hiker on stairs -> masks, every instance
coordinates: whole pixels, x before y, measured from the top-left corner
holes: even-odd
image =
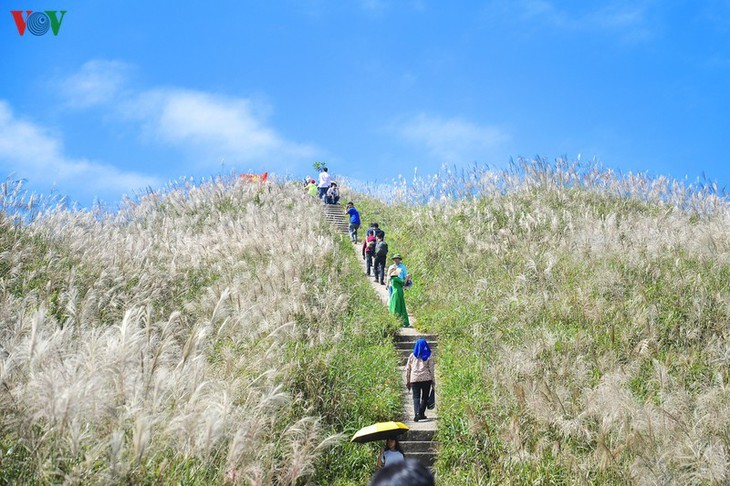
[[[373,256],[373,268],[375,281],[380,283],[381,285],[385,285],[385,269],[388,250],[388,245],[385,241],[385,232],[378,230],[376,233],[376,243]]]
[[[330,176],[326,167],[324,167],[319,174],[318,188],[319,192],[318,194],[323,203],[325,202],[324,199],[327,192],[330,186],[331,180]]]
[[[335,182],[331,182],[329,188],[326,193],[325,198],[325,203],[330,204],[338,204],[340,198],[338,186]]]
[[[435,384],[435,369],[434,360],[431,356],[431,351],[426,339],[420,339],[415,343],[413,352],[408,359],[406,367],[406,385],[408,389],[412,391],[414,411],[414,421],[427,419],[425,414],[431,389]]]
[[[363,243],[362,252],[363,259],[366,261],[366,274],[368,277],[371,276],[371,270],[374,265],[375,249],[377,242],[375,235],[368,235]]]
[[[357,231],[361,224],[360,215],[358,211],[355,207],[353,202],[349,201],[346,206],[346,212],[349,216],[349,224],[348,228],[351,240],[353,243],[357,244]]]
[[[402,327],[410,327],[410,325],[405,302],[403,286],[405,282],[405,279],[401,278],[399,269],[396,267],[391,267],[389,274],[389,286],[391,290],[389,301],[389,309],[390,313],[400,317],[402,322]],[[401,256],[397,255],[394,258]]]
[[[407,278],[407,271],[406,266],[402,262],[401,254],[397,254],[392,257],[393,263],[388,269],[388,276],[394,268],[398,270],[398,276],[405,282]],[[393,289],[388,283],[387,289],[388,287],[389,294],[392,295]]]

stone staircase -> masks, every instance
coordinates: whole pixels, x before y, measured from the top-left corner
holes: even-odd
[[[349,217],[345,212],[343,207],[339,204],[323,204],[322,206],[326,220],[340,232],[349,235]]]
[[[437,443],[434,439],[437,431],[438,388],[435,409],[425,411],[428,419],[417,422],[413,420],[415,414],[411,392],[406,389],[405,367],[408,357],[412,352],[416,341],[421,338],[426,339],[432,351],[432,356],[436,357],[438,345],[437,336],[419,332],[416,328],[416,318],[409,313],[409,318],[412,328],[401,328],[395,338],[395,346],[400,356],[400,369],[403,380],[403,394],[404,408],[401,417],[394,417],[393,420],[398,420],[409,426],[409,431],[400,437],[400,444],[406,457],[417,459],[429,468],[433,466],[437,452]],[[340,204],[322,206],[326,220],[336,228],[336,230],[349,236],[349,218]],[[385,287],[376,282],[370,277],[370,284],[383,303],[387,306],[389,296]],[[365,274],[365,262],[361,258],[361,245],[354,245],[354,249],[362,266],[364,276]],[[362,238],[365,232],[361,229],[358,234]]]
[[[417,459],[430,468],[436,460],[437,444],[434,439],[437,428],[437,422],[438,398],[436,408],[426,411],[427,420],[414,421],[415,411],[413,405],[412,394],[403,386],[404,406],[402,422],[409,426],[410,430],[402,437],[400,443],[406,457]],[[407,360],[412,352],[416,341],[421,338],[426,339],[432,352],[433,360],[437,355],[438,342],[435,335],[421,333],[414,328],[402,328],[395,339],[395,344],[400,356],[401,370],[405,386],[405,368]],[[411,318],[411,324],[415,320]]]

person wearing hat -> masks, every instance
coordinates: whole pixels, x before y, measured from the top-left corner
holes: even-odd
[[[390,295],[388,304],[390,313],[401,318],[402,327],[410,327],[405,301],[403,286],[405,282],[405,279],[400,277],[400,269],[396,266],[390,266],[388,274],[388,285],[390,289]]]
[[[310,195],[316,198],[318,194],[318,190],[317,185],[314,179],[310,177],[308,185],[306,187],[307,190]]]
[[[407,278],[407,271],[406,267],[402,262],[402,258],[400,254],[396,253],[392,258],[394,263],[389,267],[387,272],[388,280],[392,270],[395,268],[398,269],[398,276],[405,282]],[[390,296],[392,293],[392,289],[389,281],[387,287]]]

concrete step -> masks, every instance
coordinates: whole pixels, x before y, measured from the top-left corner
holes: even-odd
[[[409,459],[415,459],[428,468],[432,467],[436,460],[436,456],[435,452],[416,452],[412,453],[406,453],[405,457]]]
[[[404,434],[400,436],[400,440],[405,441],[432,441],[435,434],[435,430],[427,430],[411,429]]]
[[[437,442],[427,441],[398,441],[402,449],[406,454],[410,453],[427,452],[435,452],[437,446]]]
[[[414,344],[417,340],[422,339],[426,339],[430,347],[432,342],[437,342],[437,336],[433,334],[399,334],[395,336],[395,342],[406,342]]]
[[[419,420],[419,422],[413,422],[412,419],[415,415],[412,401],[412,397],[409,391],[408,396],[404,396],[404,401],[408,404],[404,406],[403,414],[407,418],[407,422],[424,426],[430,425],[438,419],[437,406],[433,409],[429,410],[427,409],[425,413],[427,419],[423,420]]]
[[[397,350],[406,350],[413,351],[415,343],[413,342],[395,342],[395,346]],[[438,347],[438,342],[432,342],[434,343],[429,342],[429,346],[433,355],[435,353]]]

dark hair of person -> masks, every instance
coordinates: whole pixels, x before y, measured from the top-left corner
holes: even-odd
[[[399,462],[385,467],[379,470],[372,478],[369,484],[371,486],[400,486],[404,485],[413,486],[435,486],[435,481],[431,472],[423,465],[419,461],[412,459],[408,459],[403,462]]]
[[[395,442],[395,450],[399,452],[405,456],[405,455],[402,450],[399,439],[393,438],[391,439],[386,439],[386,443],[385,447],[386,451],[388,449],[387,444],[387,440],[394,440]]]

